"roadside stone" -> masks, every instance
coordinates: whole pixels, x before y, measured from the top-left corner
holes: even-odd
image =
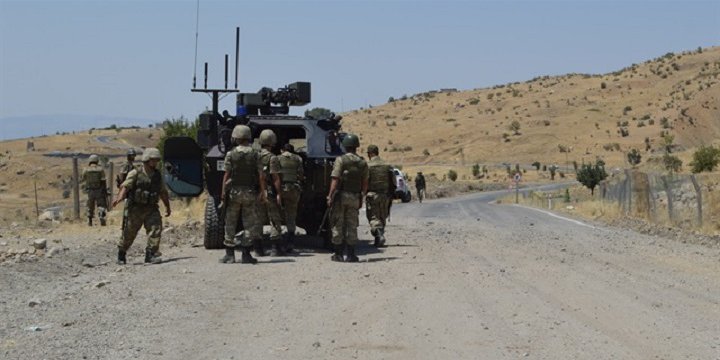
[[[32,244],[35,249],[45,249],[47,243],[46,239],[42,238],[41,239],[37,239],[33,241],[33,244]]]
[[[0,246],[6,246],[9,244],[5,241],[1,241],[3,242],[0,242]]]
[[[49,258],[51,258],[55,256],[60,254],[62,250],[58,247],[52,247],[46,252],[45,256]]]
[[[34,307],[42,304],[42,301],[38,299],[33,299],[29,301],[28,304],[29,307]]]
[[[95,288],[101,288],[105,286],[110,283],[110,281],[104,280],[99,282],[94,285]]]

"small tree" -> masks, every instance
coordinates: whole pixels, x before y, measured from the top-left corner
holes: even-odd
[[[663,157],[663,163],[666,169],[670,174],[679,172],[682,166],[682,160],[681,160],[676,156],[666,153]]]
[[[693,173],[698,173],[706,171],[713,171],[720,161],[720,148],[716,148],[712,146],[701,146],[693,155],[693,159],[690,165]]]
[[[557,168],[555,165],[551,165],[548,169],[549,169],[551,177],[551,180],[554,180],[556,174]]]
[[[452,182],[456,181],[458,176],[456,171],[452,170],[449,170],[447,174],[447,178],[449,178]]]
[[[472,167],[472,174],[474,177],[478,177],[480,173],[480,165],[476,163]]]
[[[642,156],[638,150],[634,148],[627,154],[628,161],[633,167],[637,166],[641,161]]]
[[[674,142],[674,135],[667,133],[662,136],[663,140],[663,145],[667,154],[671,153],[672,151],[673,146]]]
[[[178,118],[172,118],[164,120],[162,125],[163,133],[158,142],[157,147],[161,153],[164,153],[164,143],[168,137],[181,136],[187,136],[197,140],[197,132],[199,125],[199,118],[196,118],[195,121],[188,121],[183,115]]]
[[[595,165],[587,164],[583,164],[577,173],[577,180],[586,187],[591,190],[591,195],[594,196],[594,189],[601,181],[605,179],[608,175],[605,171],[604,166],[604,162],[598,160]]]
[[[537,161],[536,161],[532,163],[532,166],[535,167],[537,171],[539,171],[541,166],[541,164]]]
[[[513,131],[514,135],[520,135],[519,131],[521,127],[520,122],[516,120],[514,120],[509,126],[509,130]]]

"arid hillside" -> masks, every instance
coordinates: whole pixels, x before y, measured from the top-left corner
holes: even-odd
[[[545,76],[526,81],[467,91],[439,90],[391,99],[385,104],[346,113],[343,122],[344,129],[361,134],[362,145],[379,144],[384,158],[414,170],[437,166],[454,168],[466,174],[474,163],[493,165],[504,163],[527,165],[537,161],[544,165],[556,164],[562,167],[573,163],[594,162],[598,157],[613,167],[627,167],[626,153],[634,148],[642,153],[642,168],[665,152],[664,133],[672,137],[672,151],[687,165],[694,149],[702,144],[710,145],[720,140],[720,46],[675,54],[671,53],[641,64],[634,64],[612,73],[600,75],[572,74],[551,77]]]

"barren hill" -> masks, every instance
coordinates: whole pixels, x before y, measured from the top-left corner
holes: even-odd
[[[676,54],[670,53],[641,64],[633,64],[619,71],[601,75],[573,74],[551,77],[545,76],[526,81],[467,91],[439,90],[389,100],[386,104],[347,113],[344,122],[344,129],[360,134],[364,146],[373,143],[379,145],[385,159],[412,168],[426,168],[433,165],[451,166],[468,172],[471,165],[477,163],[490,165],[504,163],[528,165],[534,162],[562,165],[594,161],[599,157],[615,168],[626,166],[626,153],[633,148],[641,150],[644,165],[648,159],[662,155],[664,150],[662,133],[674,136],[673,151],[687,164],[694,149],[702,144],[709,145],[720,139],[720,88],[718,84],[720,72],[720,46]],[[517,132],[510,129],[513,122],[520,126]]]

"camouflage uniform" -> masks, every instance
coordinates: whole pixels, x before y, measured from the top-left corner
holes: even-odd
[[[87,216],[90,224],[92,223],[92,219],[94,216],[95,208],[96,204],[98,208],[98,216],[101,222],[101,225],[105,225],[106,212],[107,206],[107,189],[105,172],[103,168],[96,163],[91,163],[88,167],[84,168],[82,173],[81,182],[84,183],[84,189],[88,195],[86,206],[87,206]]]
[[[303,162],[301,157],[288,151],[284,151],[281,155],[277,156],[280,167],[279,171],[281,179],[282,187],[281,197],[284,209],[285,221],[287,231],[290,236],[294,235],[296,230],[296,222],[297,210],[302,190],[299,182],[304,176]]]
[[[264,148],[260,150],[260,159],[266,179],[266,190],[268,194],[268,203],[263,203],[257,202],[258,226],[257,233],[262,234],[262,228],[265,223],[270,224],[270,238],[272,242],[277,242],[282,233],[282,219],[281,210],[276,201],[276,190],[274,187],[272,174],[280,174],[280,165],[277,157],[267,149]]]
[[[332,177],[341,179],[339,192],[333,202],[333,207],[330,216],[331,220],[332,238],[333,245],[341,245],[346,244],[352,246],[356,244],[358,239],[357,232],[359,217],[359,207],[361,199],[362,183],[367,180],[369,175],[366,161],[358,155],[353,153],[346,153],[336,159],[334,165],[331,175]]]
[[[118,174],[116,178],[116,182],[118,187],[119,188],[127,177],[131,170],[136,169],[134,162],[130,161],[129,161],[122,165],[120,169],[120,173]]]
[[[121,238],[117,246],[123,251],[127,251],[133,243],[140,228],[144,226],[148,237],[146,250],[154,254],[158,252],[162,233],[162,220],[158,204],[162,194],[168,195],[160,170],[152,170],[148,173],[144,165],[130,171],[121,186],[127,190],[127,201],[125,207],[125,214],[126,218]]]
[[[258,190],[258,172],[263,170],[259,152],[248,146],[238,145],[226,154],[224,165],[226,170],[230,175],[230,183],[226,188],[227,203],[225,205],[225,246],[232,249],[239,245],[243,247],[250,247],[253,240],[257,241],[262,237],[258,230],[257,198]],[[236,242],[237,222],[241,215],[244,228],[243,236],[239,244]]]
[[[385,241],[384,234],[386,222],[389,215],[389,207],[391,199],[390,195],[394,190],[394,177],[391,166],[387,164],[378,156],[373,156],[368,162],[369,173],[368,186],[368,192],[366,196],[366,215],[370,225],[371,233],[375,238],[375,246],[382,246]]]

